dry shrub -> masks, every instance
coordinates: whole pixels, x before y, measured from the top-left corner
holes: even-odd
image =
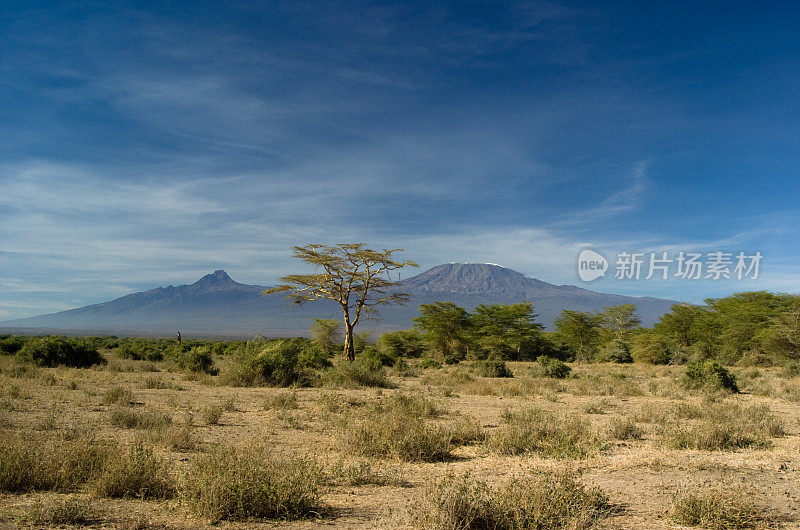
[[[30,525],[42,527],[58,527],[66,525],[73,526],[85,526],[97,523],[101,520],[103,514],[91,506],[89,501],[75,496],[71,496],[65,499],[37,499],[27,510],[23,519]]]
[[[111,454],[112,446],[97,444],[88,439],[60,440],[49,438],[25,438],[18,436],[0,437],[0,491],[18,493],[37,491],[49,491],[66,492],[76,490],[99,473]]]
[[[409,485],[396,470],[390,469],[385,466],[378,466],[367,460],[358,460],[354,462],[347,462],[343,460],[339,460],[325,468],[326,482],[331,485],[356,487],[365,485],[405,487]]]
[[[764,508],[757,506],[745,490],[734,490],[726,491],[718,489],[704,492],[679,493],[674,500],[672,508],[672,519],[677,524],[685,526],[697,526],[716,530],[731,529],[750,529],[771,527],[770,523],[772,518]]]
[[[447,424],[435,423],[426,419],[437,415],[442,412],[435,404],[422,397],[397,394],[379,403],[374,403],[364,409],[359,416],[352,415],[342,418],[344,431],[342,439],[345,449],[359,455],[397,458],[406,461],[441,461],[449,458],[453,449],[479,436],[474,423],[460,417]]]
[[[203,421],[208,425],[218,425],[223,413],[223,407],[218,405],[210,405],[204,407],[201,411],[201,416]]]
[[[626,417],[614,417],[611,421],[607,429],[607,436],[612,439],[617,440],[638,440],[642,438],[644,433],[642,429],[638,426],[633,419]]]
[[[146,498],[169,498],[175,495],[175,485],[166,461],[156,456],[151,448],[146,447],[140,443],[136,443],[131,446],[127,455],[121,455],[108,461],[106,467],[93,483],[93,490],[99,496],[115,498],[123,497]]]
[[[305,459],[278,455],[263,446],[255,445],[239,449],[218,447],[208,454],[198,458],[184,474],[181,486],[181,497],[194,512],[213,521],[226,520],[273,519],[298,518],[316,514],[322,508],[320,494],[323,483],[323,474],[316,465]]]
[[[119,407],[111,411],[110,416],[110,422],[113,426],[130,429],[160,429],[165,428],[171,424],[171,417],[167,414],[163,412],[152,410],[137,410]]]
[[[128,389],[120,387],[111,387],[103,394],[103,403],[110,405],[118,405],[123,406],[130,405],[134,398],[133,393]]]
[[[293,410],[299,408],[297,397],[297,393],[293,390],[288,392],[283,392],[271,397],[267,398],[264,403],[264,409],[268,410],[272,409],[277,410]]]
[[[607,513],[607,497],[597,489],[587,489],[573,475],[566,473],[553,474],[547,473],[533,476],[516,477],[500,488],[492,488],[467,476],[450,476],[427,487],[421,495],[409,508],[409,518],[412,525],[418,528],[445,530],[494,529],[499,530],[568,528],[577,530],[590,528]]]
[[[488,436],[486,442],[487,448],[494,453],[512,455],[533,452],[545,457],[560,458],[582,458],[601,450],[605,444],[592,430],[589,422],[577,416],[552,412],[537,408],[530,408],[517,412],[506,412],[503,416],[504,424]]]
[[[387,376],[385,367],[376,367],[367,362],[363,362],[359,360],[353,361],[340,360],[322,373],[322,382],[324,386],[335,388],[358,388],[362,387],[395,388]]]
[[[672,411],[672,415],[661,428],[662,442],[667,446],[679,449],[722,450],[733,450],[741,448],[766,448],[772,445],[771,438],[785,435],[784,423],[765,405],[759,406],[742,407],[736,404],[710,404],[695,410],[690,417],[699,418],[692,422],[681,421],[680,409]],[[688,407],[683,411],[692,411]]]
[[[200,443],[192,431],[192,428],[189,422],[181,425],[170,427],[163,436],[163,440],[166,446],[174,451],[181,452],[187,452],[199,450]]]

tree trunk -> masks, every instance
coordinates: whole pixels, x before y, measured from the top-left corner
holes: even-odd
[[[345,310],[345,316],[344,320],[345,326],[345,331],[344,354],[346,359],[351,362],[355,360],[355,354],[353,336],[353,326],[350,321],[348,312]]]

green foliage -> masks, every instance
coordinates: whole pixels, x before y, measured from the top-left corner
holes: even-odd
[[[32,339],[16,336],[2,335],[0,338],[0,355],[14,355],[22,348],[27,341]]]
[[[117,355],[123,358],[156,362],[163,360],[165,351],[173,347],[175,343],[165,341],[142,339],[129,339],[121,343],[116,351]]]
[[[632,363],[633,359],[630,346],[626,341],[619,339],[613,339],[602,347],[597,357],[597,360],[602,362],[625,363]]]
[[[97,364],[101,364],[107,362],[97,350],[85,344],[81,341],[62,337],[50,336],[26,342],[16,355],[20,361],[27,362],[46,367],[65,366],[77,368],[85,368]]]
[[[628,338],[635,329],[641,324],[641,320],[635,312],[636,308],[635,304],[625,304],[621,305],[606,307],[599,315],[606,333],[611,336],[614,340],[623,341]]]
[[[570,374],[571,369],[568,365],[561,361],[545,355],[542,355],[537,360],[537,366],[534,371],[538,375],[545,377],[560,379],[566,378]]]
[[[232,354],[230,362],[222,376],[223,382],[235,386],[289,386],[293,385],[304,386],[312,384],[314,374],[313,370],[329,364],[328,356],[321,352],[308,339],[295,338],[291,339],[276,339],[272,340],[258,339],[250,342]]]
[[[338,320],[334,319],[319,319],[315,318],[310,330],[312,341],[317,348],[329,355],[333,355],[338,348],[341,348],[342,337],[341,332],[342,323]]]
[[[214,363],[213,355],[209,346],[192,346],[188,344],[179,344],[168,350],[167,358],[175,364],[178,368],[192,372],[216,374]]]
[[[423,338],[417,331],[413,330],[400,330],[392,332],[386,332],[381,335],[377,342],[378,349],[389,357],[398,358],[413,358],[420,357],[425,351],[425,344]]]
[[[482,377],[495,377],[508,378],[513,377],[513,374],[504,361],[495,359],[489,359],[485,360],[478,360],[473,362],[472,369],[475,374]]]
[[[542,348],[546,347],[546,342],[541,334],[542,325],[535,322],[536,315],[530,302],[524,302],[516,304],[479,305],[471,316],[470,321],[471,330],[477,347],[482,357],[494,357],[507,360],[530,360],[543,353]]]
[[[194,512],[215,522],[222,520],[245,521],[253,519],[290,519],[318,515],[322,508],[321,498],[324,476],[316,465],[305,459],[280,455],[263,446],[255,445],[239,449],[219,447],[197,459],[184,474],[181,485],[181,497]]]
[[[398,359],[387,352],[375,346],[368,346],[356,355],[356,360],[369,367],[374,370],[377,370],[384,366],[394,366]]]
[[[667,341],[657,334],[653,332],[638,333],[634,338],[631,353],[634,361],[637,362],[653,364],[668,364],[671,360],[673,356]]]
[[[575,311],[564,310],[561,315],[555,320],[556,334],[558,340],[572,351],[575,358],[579,360],[590,360],[594,358],[601,342],[601,330],[602,316],[594,313],[587,313]]]
[[[373,364],[364,362],[357,358],[354,362],[341,361],[337,361],[332,367],[325,370],[322,374],[323,385],[332,387],[343,388],[375,387],[382,388],[391,388],[394,386],[389,380],[384,369],[380,366],[376,368]]]
[[[422,369],[438,369],[442,367],[442,363],[430,357],[423,357],[418,366]]]
[[[735,376],[729,372],[726,368],[717,362],[708,360],[709,361],[691,363],[687,366],[683,381],[685,386],[689,388],[715,390],[722,390],[737,393],[739,392]]]
[[[463,360],[466,356],[470,338],[470,315],[466,310],[451,302],[443,302],[437,301],[431,304],[422,304],[419,308],[420,316],[413,318],[415,326],[425,331],[424,339],[429,343],[432,350],[443,359]]]

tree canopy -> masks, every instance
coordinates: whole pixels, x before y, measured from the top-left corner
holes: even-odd
[[[288,292],[287,297],[298,303],[327,299],[337,302],[342,309],[345,331],[344,354],[348,360],[355,360],[353,329],[363,317],[375,312],[378,306],[391,303],[406,303],[409,295],[392,289],[400,284],[391,278],[390,273],[407,266],[418,266],[412,260],[396,261],[392,255],[404,249],[391,249],[375,250],[366,248],[364,243],[343,243],[330,246],[319,244],[293,247],[295,257],[323,270],[314,274],[292,274],[281,278],[282,284],[264,291],[265,295],[280,292]]]

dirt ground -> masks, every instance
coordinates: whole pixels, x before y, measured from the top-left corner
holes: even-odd
[[[200,453],[171,451],[161,442],[161,431],[114,427],[108,417],[115,405],[107,403],[106,391],[116,387],[130,390],[133,409],[165,411],[175,423],[192,414],[192,433],[200,442],[200,450],[213,444],[241,445],[259,441],[275,446],[276,450],[306,455],[326,466],[358,460],[342,447],[340,433],[330,419],[330,403],[365,403],[399,392],[426,396],[451,413],[473,416],[488,433],[501,426],[503,412],[531,406],[580,414],[600,433],[617,417],[640,418],[642,410],[663,410],[680,403],[707,404],[700,392],[687,392],[679,383],[683,367],[595,364],[572,364],[574,377],[562,381],[530,376],[532,363],[509,363],[514,379],[483,378],[468,374],[466,365],[419,372],[413,376],[391,375],[395,389],[300,388],[296,389],[220,387],[212,376],[165,371],[159,364],[115,359],[101,369],[36,369],[20,372],[12,358],[0,358],[0,432],[86,430],[95,436],[128,442],[143,438],[174,463],[176,473]],[[598,524],[600,528],[627,529],[677,528],[670,516],[674,496],[680,491],[738,487],[775,515],[782,528],[800,528],[800,378],[785,377],[779,368],[735,369],[744,392],[715,400],[743,405],[766,405],[784,422],[785,436],[775,437],[770,448],[711,451],[669,448],[659,441],[659,425],[637,420],[643,434],[639,440],[610,440],[604,452],[582,459],[551,459],[538,456],[497,456],[478,443],[458,448],[449,462],[413,463],[374,458],[369,464],[393,480],[393,485],[327,486],[323,498],[327,510],[316,519],[282,522],[218,523],[215,528],[394,528],[407,524],[406,510],[423,486],[448,474],[469,472],[473,477],[496,485],[517,474],[539,470],[573,469],[587,485],[601,487],[617,510]],[[179,500],[157,501],[100,499],[81,492],[104,515],[101,527],[155,528],[201,528],[213,526],[190,513]],[[22,526],[24,513],[37,499],[59,496],[52,493],[0,494],[0,527]],[[295,392],[297,408],[264,407],[268,399]],[[216,405],[225,408],[217,424],[203,423],[203,410]]]

